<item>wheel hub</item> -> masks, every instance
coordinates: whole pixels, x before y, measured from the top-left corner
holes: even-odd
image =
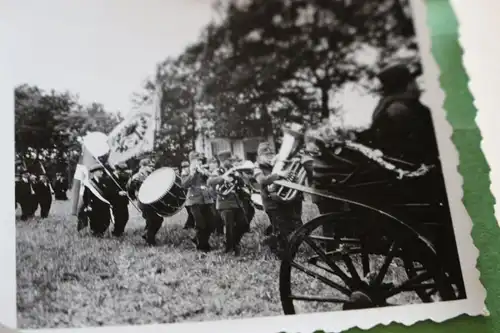
[[[367,293],[360,291],[354,291],[351,295],[349,301],[349,303],[345,303],[343,307],[344,310],[362,309],[371,308],[375,306],[375,305],[372,299]]]

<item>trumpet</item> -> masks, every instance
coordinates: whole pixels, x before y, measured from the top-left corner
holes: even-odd
[[[303,143],[303,126],[299,124],[292,124],[291,126],[283,129],[284,135],[283,134],[282,144],[276,157],[272,172],[273,173],[277,173],[281,171],[288,171],[287,181],[303,185],[307,179],[307,172],[300,160],[300,158],[295,157],[298,153]],[[275,193],[278,197],[284,201],[291,201],[297,196],[298,192],[297,190],[288,188],[274,184],[268,185],[269,192]]]
[[[230,176],[235,179],[231,182],[225,182],[216,187],[217,193],[223,196],[229,195],[229,194],[234,192],[238,187],[241,187],[242,183],[244,184],[242,177],[242,173],[247,172],[254,172],[255,166],[251,161],[247,161],[237,166],[230,169],[225,172],[223,168],[219,169],[224,176]]]

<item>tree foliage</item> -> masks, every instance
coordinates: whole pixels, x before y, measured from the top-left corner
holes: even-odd
[[[70,172],[75,166],[79,156],[81,147],[77,139],[88,131],[99,131],[107,133],[121,120],[120,116],[107,112],[101,104],[95,103],[88,105],[81,105],[76,97],[68,92],[58,92],[54,91],[46,92],[37,87],[24,84],[15,88],[15,142],[16,160],[36,172],[40,172],[40,161],[50,175],[56,172]]]
[[[331,102],[347,84],[355,83],[369,90],[375,90],[374,72],[395,59],[405,60],[419,72],[420,68],[414,29],[408,0],[381,0],[377,1],[347,0],[235,0],[219,2],[220,19],[205,26],[197,40],[190,45],[179,55],[159,62],[154,76],[145,83],[142,90],[134,95],[137,105],[152,103],[154,92],[161,90],[161,126],[157,134],[155,157],[160,165],[179,165],[195,147],[196,136],[236,138],[273,135],[278,139],[283,122],[294,120],[314,126],[330,115],[342,113]],[[98,104],[80,106],[76,97],[67,92],[44,92],[36,87],[24,85],[16,88],[16,152],[19,157],[48,161],[55,159],[63,164],[78,156],[77,137],[88,130],[110,131],[119,120]]]
[[[293,120],[313,125],[337,111],[332,105],[332,99],[347,83],[356,83],[371,91],[375,89],[374,72],[396,59],[406,61],[418,71],[420,66],[409,0],[387,0],[373,1],[351,0],[249,0],[221,2],[218,8],[222,17],[219,23],[212,22],[205,27],[197,41],[188,47],[178,57],[159,64],[155,80],[148,82],[149,92],[161,85],[164,95],[162,106],[164,124],[160,136],[162,154],[179,162],[194,145],[189,139],[200,133],[208,136],[241,137],[272,134],[279,136],[282,122]]]

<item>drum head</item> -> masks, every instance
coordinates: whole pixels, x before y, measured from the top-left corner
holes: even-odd
[[[150,174],[144,181],[139,189],[137,198],[141,203],[146,204],[150,204],[155,202],[163,197],[173,186],[176,179],[176,174],[173,168],[165,167],[157,170]]]

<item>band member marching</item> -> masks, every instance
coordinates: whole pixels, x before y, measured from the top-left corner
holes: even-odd
[[[211,207],[213,219],[213,225],[215,228],[215,233],[219,235],[224,235],[224,222],[219,212],[216,208],[217,192],[213,186],[208,186],[209,192],[213,200]],[[208,162],[208,169],[212,176],[217,176],[220,166],[219,160],[215,157],[212,157]]]
[[[202,167],[200,156],[197,152],[192,151],[189,155],[190,165],[189,174],[181,177],[183,187],[188,190],[187,195],[187,199],[185,205],[188,210],[190,210],[194,218],[196,233],[195,242],[198,250],[206,252],[210,251],[211,249],[209,242],[210,235],[214,228],[212,224],[213,220],[211,212],[211,206],[213,202],[207,187],[207,179],[210,174],[208,170]]]
[[[52,202],[52,190],[47,175],[41,174],[39,180],[35,183],[34,187],[36,198],[36,202],[40,207],[40,214],[41,218],[47,218],[50,211],[51,206]]]
[[[55,198],[57,200],[68,200],[67,196],[68,184],[67,180],[63,177],[61,173],[57,173],[56,176],[53,186]]]
[[[186,207],[186,211],[188,216],[184,226],[184,229],[191,229],[195,228],[195,224],[193,215],[191,211],[191,210]],[[189,162],[184,160],[181,164],[181,177],[184,177],[189,175]]]
[[[302,204],[303,198],[300,193],[295,198],[290,201],[282,201],[276,194],[269,190],[269,185],[272,185],[274,181],[288,177],[288,171],[272,172],[274,160],[276,155],[270,144],[267,141],[259,144],[258,150],[257,163],[258,167],[255,174],[255,177],[261,188],[261,195],[264,209],[270,219],[272,230],[272,235],[266,241],[274,253],[281,256],[288,246],[288,238],[293,231],[302,225]]]
[[[142,216],[145,220],[146,224],[145,232],[142,237],[148,245],[154,246],[157,245],[156,235],[163,223],[163,217],[158,215],[151,206],[145,205],[140,205],[142,212]],[[145,159],[140,161],[140,167],[136,174],[131,177],[127,185],[127,190],[130,198],[133,200],[137,200],[137,192],[144,181],[154,170],[152,161]]]
[[[216,207],[220,214],[225,225],[225,230],[226,240],[225,249],[226,253],[232,252],[236,255],[240,255],[240,242],[244,234],[248,229],[245,210],[239,199],[238,192],[238,185],[236,188],[236,192],[224,193],[220,192],[220,187],[225,184],[230,184],[237,180],[232,177],[224,174],[233,167],[231,157],[231,151],[222,151],[218,156],[221,163],[221,167],[217,175],[212,176],[208,179],[207,184],[216,188],[217,189],[217,198]]]
[[[21,175],[20,180],[16,184],[16,190],[15,188],[16,196],[16,200],[19,204],[21,208],[21,220],[25,221],[29,218],[33,217],[37,207],[36,205],[37,201],[34,185],[30,179],[30,173],[25,169],[21,169],[20,173]]]
[[[89,169],[90,176],[88,181],[90,186],[85,186],[83,193],[83,209],[88,220],[93,236],[102,237],[111,223],[112,215],[109,199],[112,195],[113,188],[110,185],[104,174],[104,166],[98,165]]]
[[[112,231],[113,236],[118,237],[122,236],[129,218],[129,211],[128,209],[129,199],[125,190],[129,179],[128,173],[126,172],[127,166],[124,162],[116,166],[114,171],[112,175],[117,183],[117,185],[111,178],[110,181],[109,187],[115,190],[109,192],[111,193],[110,201],[115,222],[113,232]]]

